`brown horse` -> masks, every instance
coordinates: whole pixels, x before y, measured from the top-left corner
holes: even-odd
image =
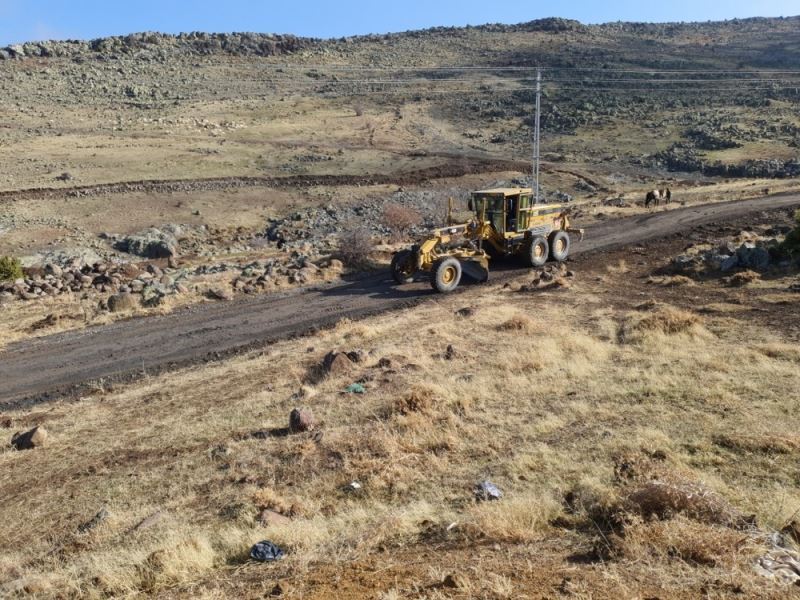
[[[664,189],[658,189],[649,191],[646,196],[645,201],[645,207],[649,208],[652,203],[655,203],[655,206],[658,207],[662,199],[667,203],[671,202],[671,191],[668,187]]]

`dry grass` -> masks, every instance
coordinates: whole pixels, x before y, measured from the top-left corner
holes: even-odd
[[[8,413],[15,431],[42,422],[52,435],[49,447],[31,452],[0,451],[0,594],[27,587],[46,597],[65,591],[84,596],[155,594],[190,586],[241,565],[251,544],[267,538],[286,548],[288,557],[272,570],[299,583],[311,569],[427,546],[427,540],[479,540],[483,546],[552,543],[577,550],[598,537],[619,506],[648,481],[705,481],[703,490],[733,514],[755,514],[760,525],[779,528],[800,505],[800,494],[794,484],[797,399],[786,393],[800,385],[796,356],[788,343],[748,326],[714,323],[713,337],[705,327],[711,318],[654,303],[631,315],[602,313],[587,327],[580,303],[547,304],[534,297],[496,295],[493,288],[480,289],[481,319],[457,316],[465,300],[455,297],[358,323],[344,322],[314,338],[278,343],[268,351],[150,379],[110,392],[100,391],[77,402]],[[638,585],[623,574],[646,555],[650,571],[676,587],[687,564],[717,569],[716,576],[748,579],[746,546],[735,546],[742,534],[683,506],[668,493],[664,521],[629,521],[623,540],[611,541],[615,529],[604,533],[613,550],[611,564],[594,567],[626,583],[632,596]],[[349,373],[303,387],[308,372],[330,349],[367,349],[368,357]],[[314,433],[285,436],[268,434],[284,427],[300,396],[322,425]],[[518,589],[502,574],[475,587],[488,597],[514,597]],[[488,478],[506,493],[501,502],[475,504],[472,487]],[[87,535],[77,531],[104,505],[112,516]],[[266,507],[292,518],[264,529],[256,517]],[[743,429],[761,441],[720,444],[721,436]],[[612,331],[622,319],[638,343],[621,345]],[[364,396],[341,395],[345,384],[364,381]],[[141,531],[136,524],[159,511],[165,516]],[[771,442],[788,452],[753,451]],[[452,344],[459,352],[446,361],[444,349]],[[352,480],[362,484],[358,493],[345,490]]]
[[[703,325],[703,318],[695,313],[668,305],[649,302],[641,305],[637,308],[639,312],[629,316],[622,326],[620,333],[620,341],[639,343],[665,336],[686,335],[694,337],[700,337],[710,335]]]
[[[667,521],[649,521],[638,518],[626,525],[624,535],[613,535],[611,541],[614,556],[625,560],[649,563],[655,570],[672,561],[681,561],[693,566],[725,567],[729,570],[741,569],[747,562],[755,560],[758,552],[765,552],[767,548],[756,543],[752,537],[746,534],[726,527],[698,522],[685,517],[680,517]]]
[[[736,287],[740,287],[748,285],[761,279],[761,275],[755,271],[749,270],[745,270],[731,276],[727,281],[729,286]]]

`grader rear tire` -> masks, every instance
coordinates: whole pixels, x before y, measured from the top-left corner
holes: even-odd
[[[394,254],[391,263],[391,273],[396,283],[401,284],[411,283],[413,281],[413,277],[415,266],[410,264],[412,257],[412,252],[408,250],[403,250]]]
[[[568,233],[564,231],[557,231],[550,235],[550,258],[554,261],[561,262],[567,259],[570,249],[570,238]]]
[[[544,266],[548,259],[550,251],[548,242],[544,237],[538,236],[531,239],[526,248],[524,257],[528,265],[535,268]]]
[[[450,257],[441,259],[434,264],[431,274],[431,284],[434,289],[441,293],[447,293],[453,291],[459,285],[462,274],[462,270],[461,263],[455,258]]]

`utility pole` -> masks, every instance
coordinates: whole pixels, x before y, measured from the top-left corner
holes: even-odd
[[[540,121],[541,99],[541,69],[537,67],[536,76],[536,104],[535,121],[533,139],[533,182],[535,197],[534,203],[539,205],[540,199],[539,181],[540,163]]]

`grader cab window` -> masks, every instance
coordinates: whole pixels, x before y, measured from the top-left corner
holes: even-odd
[[[485,210],[485,218],[490,221],[496,230],[501,233],[505,231],[505,198],[501,195],[476,195],[470,201],[471,208],[475,211],[476,216],[480,218]]]

